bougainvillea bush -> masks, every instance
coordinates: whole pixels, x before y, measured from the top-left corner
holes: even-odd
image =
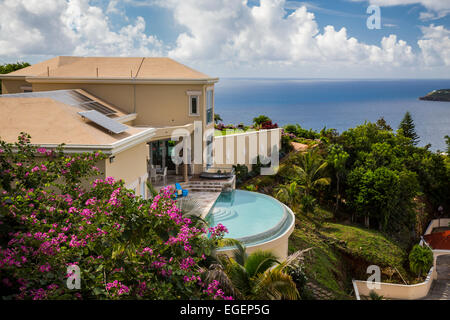
[[[230,299],[223,294],[219,282],[204,283],[200,270],[204,269],[217,244],[227,230],[223,226],[208,228],[182,216],[172,197],[172,189],[164,189],[151,201],[136,197],[132,191],[125,189],[122,181],[116,181],[111,177],[95,180],[98,170],[94,165],[104,157],[101,153],[72,155],[63,154],[63,145],[52,151],[31,146],[29,135],[22,134],[14,145],[0,140],[0,294],[2,299]],[[68,267],[80,269],[80,289],[74,288],[73,274]],[[87,179],[94,180],[89,187],[83,188]]]

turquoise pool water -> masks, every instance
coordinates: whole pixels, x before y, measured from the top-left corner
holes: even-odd
[[[247,244],[265,241],[275,237],[288,227],[292,219],[288,213],[284,205],[272,197],[258,193],[240,190],[234,190],[231,192],[222,192],[211,209],[206,219],[210,226],[215,226],[220,223],[227,227],[229,232],[224,236],[227,238],[233,238]]]

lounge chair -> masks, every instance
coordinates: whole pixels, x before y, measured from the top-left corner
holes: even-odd
[[[179,183],[175,183],[176,194],[177,196],[180,195],[183,197],[186,197],[188,194],[188,190],[186,189],[182,189],[181,185]],[[181,190],[181,195],[180,193]]]

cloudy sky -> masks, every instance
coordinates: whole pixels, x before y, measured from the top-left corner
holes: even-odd
[[[221,77],[374,78],[450,78],[450,0],[321,0],[299,1],[273,0],[18,0],[0,0],[0,63],[14,62],[19,60],[34,63],[58,55],[103,56],[168,56],[208,74]],[[381,16],[381,29],[368,29],[366,21],[372,15],[366,11],[370,5],[379,5]]]

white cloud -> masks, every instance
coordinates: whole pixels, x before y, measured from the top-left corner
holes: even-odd
[[[418,42],[419,47],[421,48],[422,52],[423,59],[426,65],[431,66],[439,66],[441,65],[450,66],[450,31],[443,26],[435,26],[432,24],[428,27],[421,27],[422,32],[424,36]]]
[[[395,6],[402,5],[419,4],[423,5],[427,9],[436,11],[443,10],[450,10],[450,2],[447,0],[351,0],[356,2],[367,1],[371,4],[375,5],[384,6]]]
[[[147,36],[145,32],[145,20],[139,16],[132,24],[128,24],[117,30],[113,30],[108,17],[101,8],[89,4],[89,0],[5,0],[0,3],[0,56],[6,57],[31,56],[76,55],[145,55],[149,56],[162,54],[162,43],[154,36]],[[115,3],[108,8],[111,13],[115,11]]]
[[[396,6],[403,5],[420,4],[428,10],[425,12],[421,12],[419,18],[422,20],[439,19],[446,16],[446,15],[450,14],[450,0],[350,0],[356,2],[361,2],[366,1],[373,5],[384,6]]]
[[[200,59],[206,59],[221,62],[233,61],[233,63],[250,64],[257,66],[277,63],[281,65],[287,65],[312,63],[324,66],[337,64],[351,66],[390,64],[398,66],[410,63],[415,59],[411,47],[394,35],[382,39],[379,46],[365,44],[352,37],[348,36],[346,28],[336,29],[332,26],[326,26],[321,33],[313,13],[307,11],[306,7],[299,7],[287,17],[284,8],[285,0],[261,0],[260,5],[250,8],[241,1],[220,0],[212,1],[184,0],[183,2],[171,1],[168,6],[174,11],[175,20],[189,31],[179,35],[175,49],[168,52],[171,57],[185,61],[194,61]]]
[[[421,51],[414,53],[410,45],[393,34],[382,38],[378,44],[368,44],[350,35],[346,27],[338,29],[331,25],[319,27],[314,14],[305,6],[296,7],[287,13],[285,0],[261,0],[259,5],[250,7],[245,0],[156,0],[148,1],[126,0],[104,3],[104,8],[94,5],[88,0],[2,0],[0,4],[0,61],[26,57],[27,61],[35,62],[56,55],[149,56],[168,56],[211,74],[243,75],[350,76],[396,76],[410,74],[422,75],[423,70],[443,74],[450,70],[449,31],[442,26],[422,27],[423,37],[417,42]],[[173,12],[174,21],[184,32],[179,34],[175,43],[169,47],[156,37],[146,32],[145,18],[139,17],[128,23],[122,9],[127,3],[136,6],[161,6]],[[114,20],[122,18],[122,26],[117,29],[112,26],[109,15],[114,15]],[[372,0],[380,3],[384,0]],[[40,57],[34,60],[29,57]]]

